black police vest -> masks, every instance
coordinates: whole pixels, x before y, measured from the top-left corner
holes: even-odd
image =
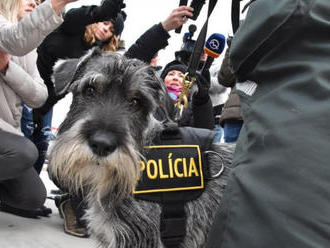
[[[145,147],[144,153],[145,159],[140,161],[142,174],[137,186],[134,191],[135,197],[137,199],[159,203],[162,209],[160,224],[160,231],[163,244],[167,247],[178,247],[183,240],[185,235],[186,225],[186,218],[184,208],[186,202],[197,199],[203,192],[209,176],[209,172],[207,160],[203,154],[210,148],[215,135],[213,131],[205,129],[186,127],[177,127],[176,124],[172,123],[167,127],[154,139],[153,145]]]

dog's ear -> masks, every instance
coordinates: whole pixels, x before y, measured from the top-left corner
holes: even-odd
[[[68,92],[73,81],[77,74],[77,71],[81,71],[81,67],[82,69],[92,57],[102,56],[102,50],[96,47],[97,48],[90,49],[85,55],[78,59],[74,59],[58,60],[55,64],[53,70],[53,76],[52,80],[54,84],[55,88],[55,92],[57,95],[61,95],[66,93]]]
[[[79,59],[69,59],[65,60],[58,60],[55,64],[55,65],[53,69],[53,74],[52,79],[55,87],[55,91],[56,95],[61,95],[67,93],[70,86],[72,82],[76,72],[78,63],[79,63]]]

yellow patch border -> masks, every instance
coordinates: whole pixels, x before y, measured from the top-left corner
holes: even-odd
[[[196,148],[197,150],[198,155],[199,167],[201,181],[201,185],[199,186],[188,187],[176,188],[159,189],[151,190],[147,190],[135,191],[135,189],[133,190],[133,194],[138,194],[153,193],[166,192],[181,191],[188,190],[203,189],[204,187],[204,177],[202,167],[202,159],[199,145],[155,145],[151,146],[145,146],[143,147],[147,149],[162,148]]]

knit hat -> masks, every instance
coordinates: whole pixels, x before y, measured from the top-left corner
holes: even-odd
[[[186,73],[187,71],[187,66],[175,60],[171,62],[166,65],[163,70],[160,77],[164,80],[168,73],[173,70],[182,71],[180,72]]]

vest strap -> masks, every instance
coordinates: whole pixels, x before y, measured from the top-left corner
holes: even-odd
[[[184,209],[184,203],[182,202],[172,204],[162,204],[162,210],[160,223],[160,227],[161,239],[166,248],[177,248],[183,240],[185,236],[186,232],[186,217]]]

